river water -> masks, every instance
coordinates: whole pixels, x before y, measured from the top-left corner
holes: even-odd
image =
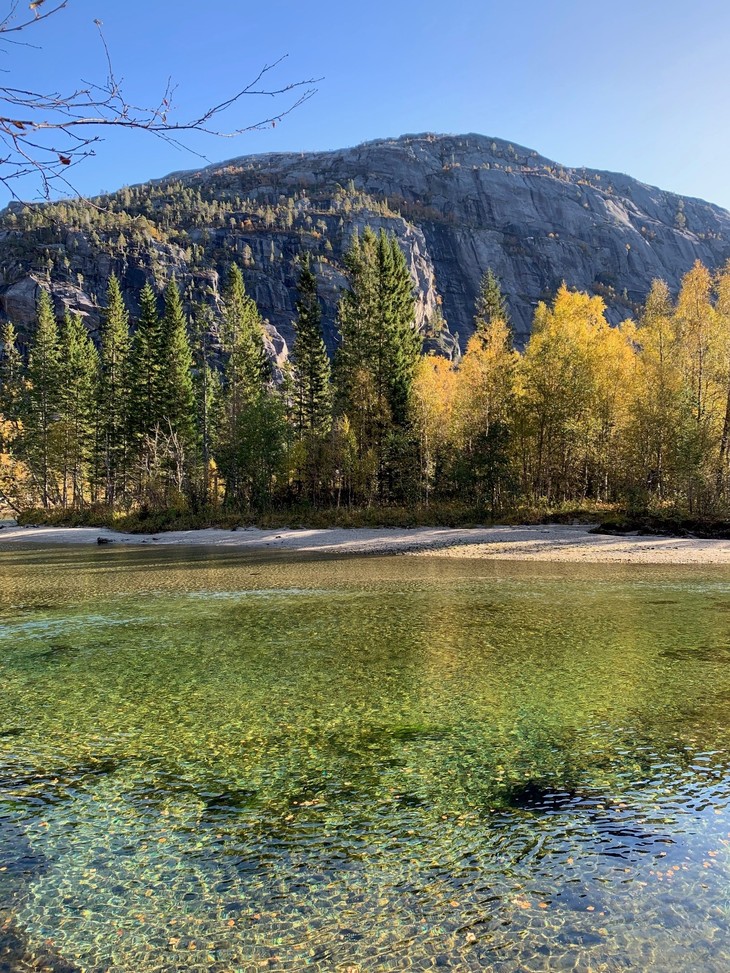
[[[313,558],[189,549],[83,549],[0,551],[0,969],[143,973],[150,971],[448,970],[728,972],[730,958],[730,569],[528,564],[399,557]]]

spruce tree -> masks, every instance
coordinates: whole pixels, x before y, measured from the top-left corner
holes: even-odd
[[[420,337],[415,326],[415,303],[412,292],[413,286],[404,255],[396,239],[381,231],[377,237],[367,226],[361,239],[355,239],[345,259],[350,279],[350,287],[342,296],[339,309],[341,343],[337,358],[337,371],[345,401],[345,410],[354,405],[352,385],[359,386],[358,373],[369,373],[377,401],[376,411],[382,416],[388,415],[399,426],[407,422],[407,400],[421,346]]]
[[[61,330],[59,380],[59,423],[62,448],[62,502],[64,507],[70,503],[74,506],[82,506],[85,500],[85,485],[93,456],[94,436],[94,424],[99,362],[98,355],[81,316],[66,313]]]
[[[250,440],[248,427],[255,422],[258,404],[266,397],[271,376],[271,369],[265,350],[263,324],[256,304],[246,293],[242,274],[238,266],[232,265],[223,297],[221,339],[226,358],[223,375],[223,388],[218,405],[215,444],[215,458],[226,480],[226,502],[240,504],[246,501],[245,490],[249,453],[242,444]]]
[[[415,305],[412,282],[403,252],[396,239],[382,231],[377,235],[367,226],[361,238],[355,238],[346,258],[350,286],[342,296],[339,307],[340,345],[335,361],[340,410],[347,418],[362,469],[358,474],[367,495],[376,483],[384,497],[385,481],[394,482],[399,475],[391,459],[398,454],[404,458],[408,449],[408,402],[421,347],[421,338],[415,324]]]
[[[192,375],[193,359],[187,332],[187,323],[178,286],[173,277],[167,285],[164,295],[165,309],[161,324],[160,341],[160,402],[164,420],[170,431],[176,435],[184,447],[191,448],[195,435],[195,400]]]
[[[510,328],[510,318],[506,299],[502,293],[500,282],[490,266],[485,272],[481,279],[476,303],[475,332],[480,335],[489,331],[490,326],[498,320],[503,321]]]
[[[217,415],[221,392],[220,372],[213,365],[212,340],[213,316],[211,307],[199,305],[194,309],[193,320],[194,339],[193,344],[193,384],[195,400],[196,426],[199,433],[200,459],[202,469],[201,488],[200,493],[204,504],[209,501],[212,446],[214,439],[214,423]]]
[[[364,407],[360,390],[363,374],[371,371],[374,349],[375,330],[373,324],[377,317],[378,294],[379,290],[375,256],[376,238],[370,227],[366,227],[362,238],[356,233],[344,259],[350,285],[342,294],[338,309],[338,321],[340,340],[335,359],[336,384],[340,408],[347,413],[355,413]]]
[[[228,386],[235,399],[256,398],[271,377],[271,368],[265,349],[263,323],[255,302],[246,292],[242,272],[236,264],[231,267],[223,298],[221,335],[223,347],[228,357],[226,372]]]
[[[381,286],[382,326],[385,336],[386,357],[385,368],[389,406],[395,423],[402,427],[408,423],[408,402],[417,364],[421,353],[422,341],[415,325],[415,304],[412,281],[403,252],[395,236],[388,238],[382,230],[378,244]]]
[[[150,284],[146,283],[139,295],[140,314],[132,340],[130,367],[130,432],[133,444],[138,446],[145,436],[150,435],[162,420],[161,385],[161,375],[164,364],[161,343],[161,326],[156,295]]]
[[[101,329],[100,350],[100,378],[99,385],[97,443],[99,474],[103,482],[106,502],[113,508],[125,490],[127,472],[130,397],[129,388],[130,347],[129,318],[123,299],[118,279],[113,274],[108,281],[107,305]]]
[[[396,240],[382,232],[377,236],[367,226],[361,238],[355,238],[346,258],[350,286],[342,296],[339,308],[340,343],[335,364],[341,411],[349,416],[361,456],[372,447],[380,451],[387,429],[406,424],[407,418],[405,405],[420,347],[420,339],[415,327],[415,308],[410,277],[403,254]]]
[[[21,416],[23,393],[23,362],[21,354],[17,346],[17,332],[12,322],[5,322],[0,332],[0,341],[2,345],[2,352],[0,356],[0,415],[5,422],[9,423],[17,429]]]
[[[37,325],[29,356],[27,409],[25,421],[26,429],[26,459],[37,484],[43,506],[48,507],[57,494],[55,479],[57,468],[57,458],[53,433],[59,410],[60,350],[58,328],[50,296],[47,291],[41,289],[37,304]]]
[[[329,431],[331,424],[332,397],[330,364],[322,334],[321,321],[321,310],[318,297],[316,277],[311,268],[310,258],[308,254],[304,259],[298,283],[297,316],[295,327],[296,336],[292,352],[292,362],[294,366],[293,389],[295,427],[300,439],[307,434],[324,435]]]

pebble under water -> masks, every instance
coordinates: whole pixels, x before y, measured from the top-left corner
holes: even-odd
[[[375,970],[728,972],[730,959],[730,573],[727,569],[520,564],[399,557],[315,558],[185,549],[25,549],[0,552],[0,970],[105,973]]]

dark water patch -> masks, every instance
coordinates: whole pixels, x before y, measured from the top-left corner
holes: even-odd
[[[204,809],[202,818],[204,822],[217,823],[236,818],[255,804],[258,791],[251,789],[228,789],[213,793],[202,791],[197,792],[204,802]]]
[[[552,813],[572,808],[585,802],[587,798],[573,790],[556,791],[554,782],[544,782],[530,779],[512,784],[502,785],[499,790],[499,795],[504,806],[518,810]]]
[[[403,742],[420,741],[439,741],[444,739],[449,733],[449,728],[447,727],[424,724],[407,724],[392,728],[386,733],[394,740]]]
[[[0,761],[0,800],[16,803],[30,802],[33,807],[39,807],[46,804],[53,805],[73,798],[75,792],[81,788],[92,786],[99,779],[115,774],[120,769],[120,761],[112,757],[101,757],[71,765],[62,765],[49,769],[43,769],[21,761]]]
[[[57,610],[58,606],[57,603],[46,601],[40,601],[35,603],[30,603],[14,604],[6,607],[0,611],[0,618],[4,621],[12,621],[13,618],[41,612],[46,613]]]
[[[23,891],[28,881],[41,875],[46,871],[47,859],[41,850],[31,842],[22,823],[5,822],[2,827],[2,841],[0,845],[0,907],[8,907],[17,895]]]
[[[730,664],[730,645],[724,644],[703,644],[692,646],[675,646],[661,651],[661,658],[679,662],[706,663],[724,665]]]
[[[20,727],[12,727],[5,729],[0,729],[0,739],[14,738],[23,735],[24,729]]]
[[[82,968],[66,961],[48,944],[38,946],[30,941],[27,935],[20,929],[14,926],[11,920],[7,920],[0,928],[0,973],[72,973],[83,973]]]
[[[78,649],[72,645],[60,643],[53,643],[36,657],[47,663],[56,664],[61,664],[65,662],[70,661],[78,654]]]

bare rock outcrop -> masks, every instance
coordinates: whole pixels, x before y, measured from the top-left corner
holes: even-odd
[[[674,291],[695,259],[715,268],[730,258],[730,213],[706,202],[665,192],[620,174],[563,167],[529,149],[479,135],[453,136],[420,135],[373,142],[336,152],[270,154],[246,157],[126,189],[100,201],[101,216],[81,212],[81,204],[8,209],[0,229],[0,312],[24,329],[31,325],[37,286],[51,284],[59,314],[65,307],[80,310],[93,330],[98,324],[108,273],[117,272],[133,313],[137,294],[146,279],[161,285],[174,272],[190,300],[219,301],[222,278],[233,259],[241,263],[248,288],[269,323],[273,353],[281,362],[292,339],[298,260],[305,250],[313,254],[322,297],[327,344],[332,351],[336,344],[336,304],[345,280],[343,258],[353,234],[368,225],[396,234],[406,254],[417,295],[417,323],[425,335],[436,330],[428,345],[454,355],[457,332],[463,345],[473,329],[473,309],[481,274],[489,266],[501,277],[518,343],[527,340],[536,303],[551,296],[562,281],[605,298],[613,322],[636,313],[654,278],[663,277]]]

